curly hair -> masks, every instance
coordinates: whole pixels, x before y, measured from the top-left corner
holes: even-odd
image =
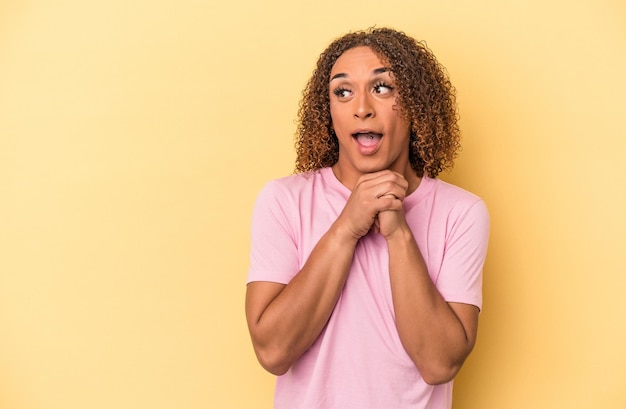
[[[449,79],[446,71],[423,41],[419,42],[400,31],[388,28],[372,28],[367,30],[349,33],[335,40],[320,56],[316,67],[303,93],[299,108],[296,138],[296,173],[307,172],[334,165],[339,158],[339,146],[337,138],[332,129],[330,110],[329,83],[331,70],[337,59],[347,50],[360,46],[367,46],[388,65],[394,77],[399,111],[410,123],[409,159],[412,167],[419,176],[435,177],[442,171],[451,169],[460,147],[460,134],[456,104],[456,92]]]

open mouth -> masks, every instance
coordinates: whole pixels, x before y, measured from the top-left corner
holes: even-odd
[[[351,135],[358,141],[358,143],[364,146],[373,146],[377,144],[381,139],[383,135],[379,133],[373,132],[358,132]]]

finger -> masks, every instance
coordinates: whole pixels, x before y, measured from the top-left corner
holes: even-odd
[[[376,186],[377,196],[376,194],[377,199],[386,195],[392,195],[401,200],[405,199],[408,187],[408,184],[404,183],[401,181],[392,180],[394,181],[387,181]]]
[[[382,198],[387,197],[399,200],[403,200],[395,194],[391,192],[385,192],[377,197],[378,199]]]
[[[380,178],[387,178],[392,175],[392,172],[387,170],[382,170],[384,171],[380,171],[369,173],[364,174],[359,177],[357,181],[357,185],[360,184],[370,181],[373,181]]]
[[[399,198],[392,194],[385,194],[378,199],[378,203],[377,210],[379,212],[390,210],[400,210],[403,206],[403,201]]]
[[[373,225],[372,226],[373,231],[377,233],[380,232],[380,222],[378,216],[377,216],[374,221]]]
[[[374,185],[378,183],[382,183],[386,181],[396,181],[401,185],[405,183],[408,185],[405,178],[400,174],[396,172],[389,170],[376,171],[378,172],[367,173],[359,177],[357,181],[356,185],[365,184],[370,184]]]

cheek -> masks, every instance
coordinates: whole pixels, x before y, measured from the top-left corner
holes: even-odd
[[[410,134],[410,127],[409,122],[395,111],[394,110],[391,114],[390,112],[390,117],[392,120],[394,124],[395,131],[402,134],[407,133],[405,134]]]
[[[330,116],[333,126],[341,126],[343,117],[341,107],[336,105],[337,104],[331,104],[330,107]]]

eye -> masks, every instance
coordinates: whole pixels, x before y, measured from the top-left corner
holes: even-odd
[[[393,86],[387,83],[383,82],[378,82],[373,88],[374,92],[380,95],[387,95],[392,93],[394,88],[393,87]]]
[[[340,98],[346,98],[350,96],[351,92],[351,91],[345,88],[341,87],[334,89],[333,92],[334,95]]]

